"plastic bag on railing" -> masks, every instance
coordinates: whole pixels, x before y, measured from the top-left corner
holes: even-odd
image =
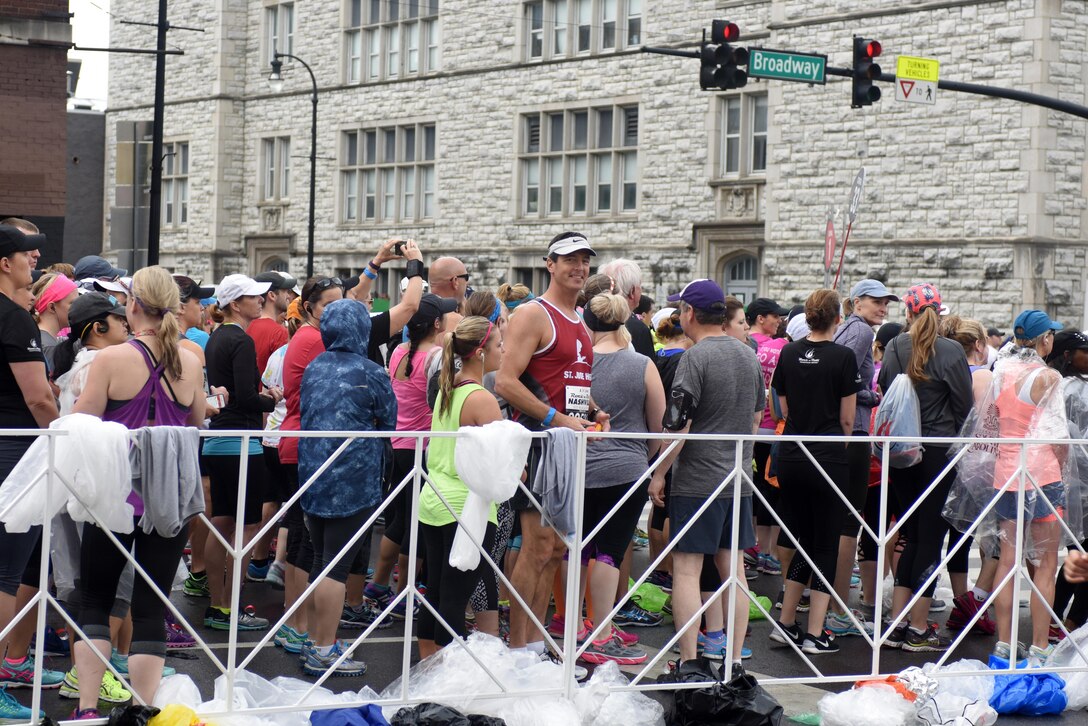
[[[907,468],[920,462],[922,458],[920,403],[910,378],[905,374],[899,374],[893,380],[876,411],[874,422],[873,434],[879,436],[918,437],[918,441],[890,443],[889,448],[889,465],[893,468]],[[883,443],[873,442],[873,454],[878,458],[882,457]]]
[[[16,465],[0,487],[0,514],[11,507],[2,520],[8,532],[26,532],[30,526],[43,524],[46,518],[50,519],[67,505],[68,511],[75,521],[90,522],[97,520],[100,525],[115,532],[130,533],[133,529],[133,507],[125,502],[132,490],[129,457],[129,431],[121,424],[103,421],[87,414],[71,414],[57,419],[50,424],[49,429],[69,431],[69,435],[55,437],[55,469],[87,503],[90,512],[70,496],[68,488],[59,481],[55,482],[48,504],[46,500],[49,442],[47,437],[38,437]]]
[[[967,659],[963,659],[941,667],[929,662],[921,667],[927,675],[934,677],[938,684],[937,693],[965,698],[970,701],[980,700],[988,703],[992,695],[994,687],[994,676],[989,672],[989,666],[981,661]],[[977,672],[984,672],[983,675],[967,676],[956,676],[940,677],[945,675],[972,671]]]
[[[478,566],[481,558],[480,552],[466,533],[466,529],[478,542],[482,542],[486,532],[487,518],[491,503],[507,501],[516,490],[527,459],[531,438],[527,429],[511,421],[496,421],[483,426],[460,427],[454,456],[457,473],[469,491],[461,513],[462,522],[455,535],[449,559],[450,565],[463,571],[472,571]]]
[[[1088,710],[1088,624],[1072,632],[1056,646],[1046,662],[1046,667],[1063,668],[1069,667],[1083,669],[1078,671],[1062,673],[1062,677],[1065,681],[1065,691],[1067,698],[1066,710]]]
[[[180,673],[162,678],[158,689],[156,690],[152,705],[164,710],[170,703],[195,708],[201,703],[202,699],[198,688],[190,676]]]
[[[890,685],[870,685],[865,687],[853,689],[839,693],[825,695],[820,699],[818,706],[822,726],[913,726],[917,723],[915,706]]]

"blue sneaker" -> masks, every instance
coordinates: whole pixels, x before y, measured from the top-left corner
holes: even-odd
[[[762,573],[769,575],[781,575],[781,564],[779,560],[770,554],[760,553],[759,558],[758,570]]]
[[[285,651],[292,654],[302,654],[307,645],[312,645],[307,633],[300,633],[292,627],[285,624],[279,628],[273,640],[275,645],[284,648]]]
[[[615,625],[629,627],[654,627],[661,624],[663,620],[663,615],[659,613],[653,613],[646,610],[634,603],[629,603],[623,610],[619,611],[613,621]]]
[[[303,672],[312,676],[320,676],[331,669],[336,661],[344,652],[342,641],[336,641],[327,655],[320,654],[315,646],[307,649],[302,665]],[[331,672],[333,676],[345,677],[360,676],[366,673],[366,663],[347,657]]]
[[[23,723],[31,721],[33,714],[31,709],[22,705],[7,693],[5,686],[0,686],[0,723]],[[44,711],[40,711],[40,719],[45,720],[46,718]]]
[[[16,688],[21,687],[33,687],[34,679],[35,659],[31,656],[27,656],[21,664],[15,665],[5,658],[0,663],[0,686]],[[42,668],[42,689],[48,689],[60,688],[64,680],[64,673]]]
[[[66,633],[63,637],[51,626],[47,626],[45,631],[44,648],[44,655],[48,657],[69,657],[71,653],[70,646]],[[30,652],[35,654],[37,637],[31,639],[30,648]]]
[[[393,619],[402,621],[406,620],[406,608],[407,598],[403,599],[394,606],[391,613]],[[413,609],[411,617],[413,621],[418,619],[420,605],[419,604],[419,596],[417,595],[413,602]]]
[[[707,637],[705,633],[699,633],[699,640],[695,647],[698,652],[702,653],[704,658],[711,660],[723,660],[732,653],[728,642],[724,636],[719,640],[712,640]],[[752,657],[752,649],[747,647],[742,647],[740,653],[741,660],[747,660]]]
[[[113,648],[110,659],[110,663],[119,673],[127,678],[129,675],[129,656],[121,654]],[[172,667],[164,665],[162,676],[165,677],[176,675],[177,671]]]
[[[257,566],[251,561],[248,566],[246,574],[246,580],[252,582],[264,582],[267,578],[270,567],[270,563],[267,563],[263,566]]]

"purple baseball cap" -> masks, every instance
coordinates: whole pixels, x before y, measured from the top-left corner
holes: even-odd
[[[722,289],[715,281],[705,278],[695,280],[687,284],[681,292],[668,297],[668,302],[677,302],[682,301],[695,308],[703,310],[709,310],[714,309],[716,305],[725,306],[725,295]]]

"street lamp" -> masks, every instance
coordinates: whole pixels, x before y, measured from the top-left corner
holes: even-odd
[[[307,255],[306,275],[308,279],[314,276],[314,241],[315,219],[315,183],[316,161],[317,113],[318,90],[315,77],[309,65],[296,56],[274,50],[271,66],[272,71],[268,79],[272,91],[278,93],[283,90],[282,63],[281,58],[288,58],[297,61],[306,69],[310,76],[312,84],[312,114],[311,133],[309,203]]]

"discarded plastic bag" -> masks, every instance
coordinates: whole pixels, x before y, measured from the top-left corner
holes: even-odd
[[[156,692],[152,705],[164,710],[171,704],[186,706],[194,709],[201,703],[202,699],[198,688],[190,676],[180,673],[162,678],[159,687]]]
[[[921,723],[930,726],[992,726],[998,719],[998,714],[986,701],[974,700],[961,696],[948,693],[939,693],[924,703],[918,710],[918,718]]]
[[[202,722],[193,709],[187,706],[175,703],[164,706],[159,713],[148,721],[148,726],[199,726]]]
[[[301,707],[341,703],[345,704],[359,701],[357,694],[351,692],[336,694],[325,688],[318,688],[303,701],[303,695],[314,685],[298,679],[280,676],[271,682],[249,671],[239,671],[235,674],[234,703],[237,710],[276,706],[294,705],[302,700]],[[310,712],[301,709],[297,711],[264,714],[258,722],[262,724],[274,724],[278,726],[309,726]],[[224,675],[215,680],[215,699],[225,705],[217,710],[225,710],[226,696],[226,680]],[[216,718],[214,726],[243,726],[235,723],[226,724],[223,719]],[[206,713],[213,710],[202,705],[197,713]]]
[[[1080,671],[1063,673],[1062,676],[1065,681],[1065,693],[1067,697],[1066,710],[1081,710],[1088,709],[1088,663],[1085,659],[1088,654],[1088,624],[1071,633],[1057,645],[1045,664],[1050,667],[1062,668],[1069,667],[1082,668]],[[1086,656],[1081,656],[1077,651],[1078,647]]]
[[[342,709],[316,710],[311,713],[310,722],[311,726],[390,726],[384,716],[380,707],[372,704],[366,706]]]
[[[146,706],[133,704],[126,707],[116,707],[111,710],[108,719],[107,726],[147,726],[150,720],[159,713],[159,709]]]
[[[404,707],[399,710],[391,721],[391,726],[506,726],[505,722],[497,718],[479,715],[469,716],[447,706],[434,703],[426,703],[413,707]],[[329,726],[333,726],[330,721]]]
[[[878,436],[917,437],[918,441],[889,443],[889,465],[893,468],[907,468],[920,462],[922,458],[920,403],[909,376],[901,373],[895,377],[881,401],[876,413],[873,434]],[[883,443],[874,441],[872,445],[874,457],[882,458]]]
[[[1028,668],[1013,675],[995,674],[994,691],[989,704],[1000,714],[1017,714],[1034,716],[1060,713],[1066,708],[1065,681],[1053,673],[1039,673]],[[1007,669],[1009,665],[1008,661],[991,655],[989,662],[991,669]]]
[[[927,663],[922,668],[925,673],[936,678],[938,685],[938,694],[956,696],[972,701],[989,702],[994,690],[994,676],[990,674],[972,676],[939,677],[944,674],[977,671],[986,671],[990,668],[984,663],[977,660],[964,659],[939,668],[934,663]]]
[[[685,661],[675,674],[662,678],[658,682],[696,683],[706,681],[706,686],[695,689],[678,689],[674,691],[674,703],[675,713],[671,714],[669,722],[684,726],[700,726],[713,724],[717,726],[778,726],[783,720],[783,710],[776,700],[760,686],[754,677],[741,671],[727,683],[720,682],[721,673],[720,668],[701,656],[693,661]]]
[[[608,662],[596,668],[588,683],[579,688],[574,697],[581,723],[590,726],[612,726],[616,724],[627,726],[664,726],[664,709],[661,704],[646,695],[635,692],[610,692],[612,686],[627,686],[629,682],[614,662]]]
[[[450,565],[463,571],[475,570],[481,559],[480,553],[467,534],[482,543],[486,530],[488,512],[492,502],[507,501],[516,491],[529,451],[531,436],[524,427],[510,421],[497,421],[481,426],[466,426],[459,429],[460,436],[455,445],[455,469],[469,491],[461,512],[462,522],[456,531],[449,558]]]
[[[749,604],[749,621],[765,620],[767,618],[755,603],[750,601]],[[765,611],[770,613],[773,606],[770,598],[765,596],[756,596],[754,600],[758,601]]]
[[[893,688],[889,686],[875,685],[823,696],[818,704],[822,726],[913,726],[916,722],[915,707]]]

